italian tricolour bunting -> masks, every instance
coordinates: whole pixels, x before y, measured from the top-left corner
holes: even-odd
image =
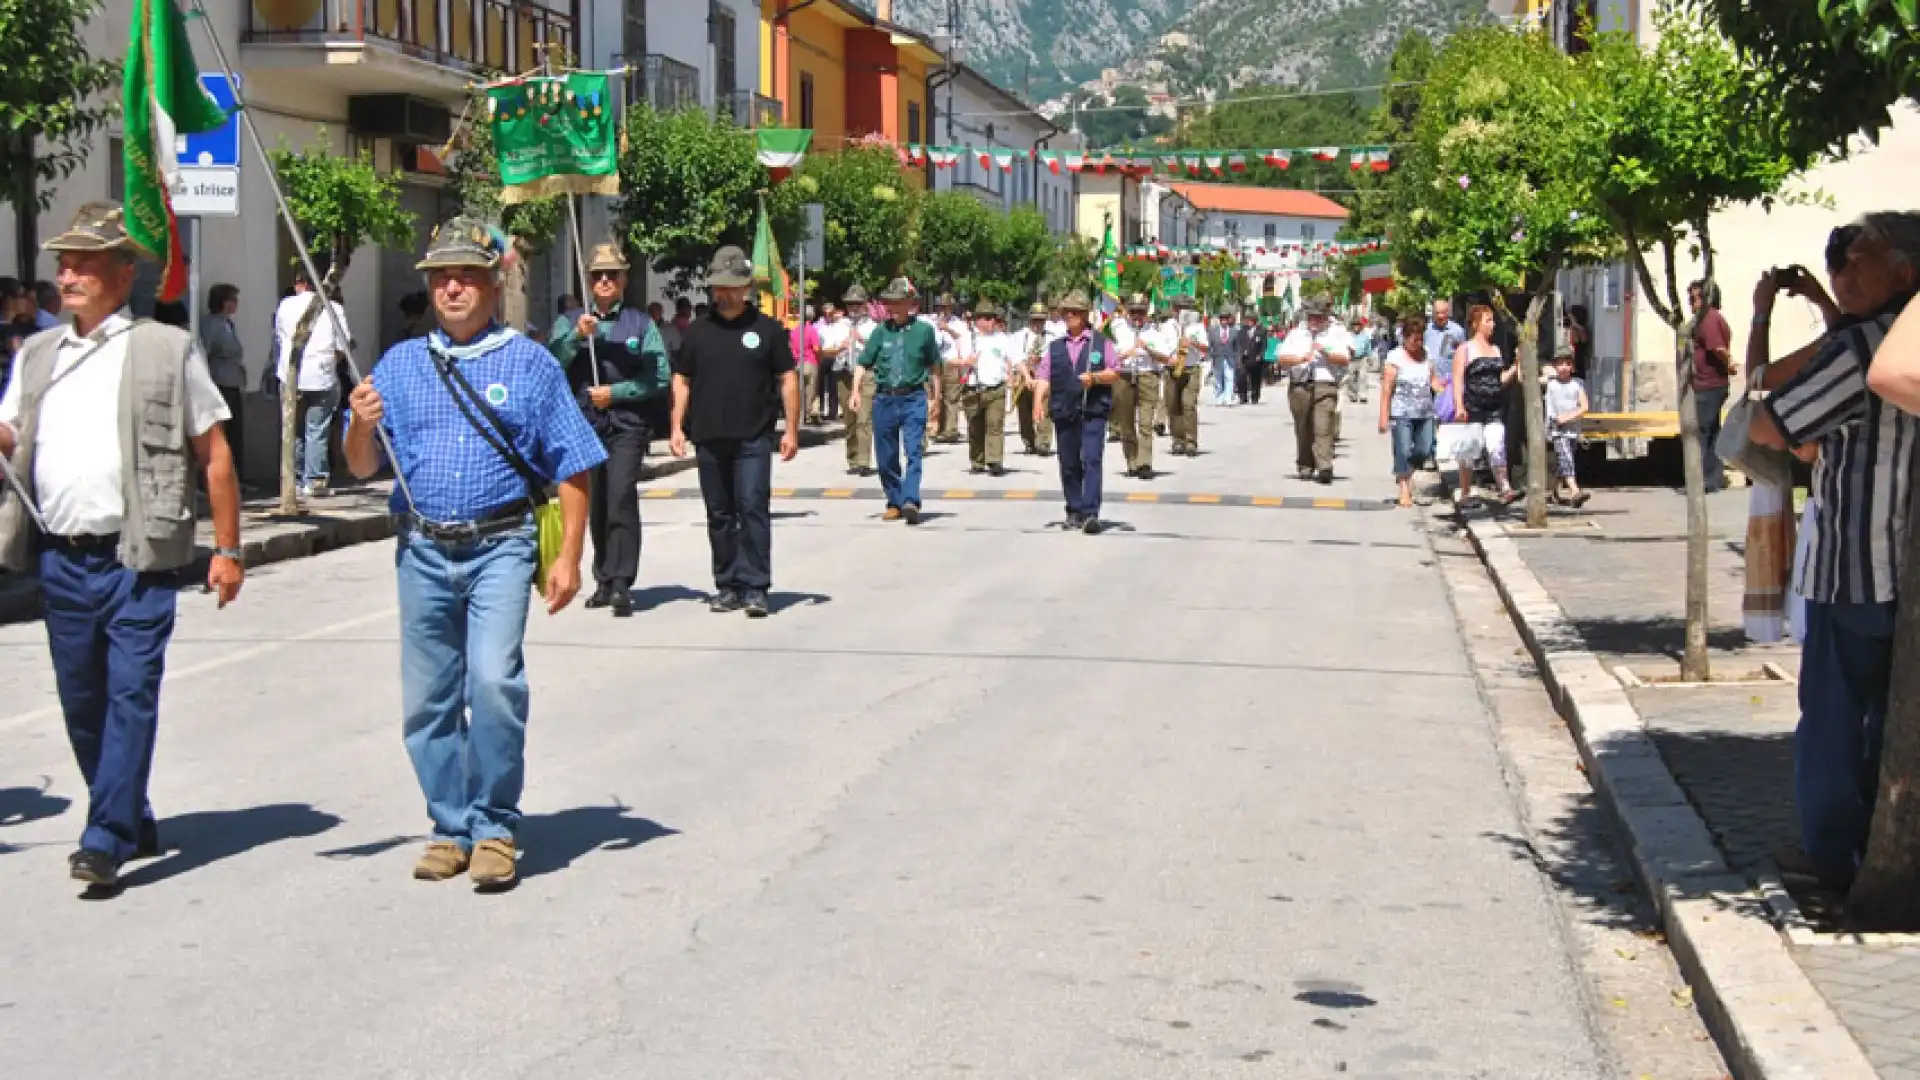
[[[1390,252],[1378,251],[1361,255],[1356,261],[1361,271],[1362,290],[1370,295],[1387,292],[1394,288],[1394,282]]]
[[[165,301],[177,300],[186,290],[189,275],[179,229],[170,195],[179,178],[176,136],[212,131],[224,124],[228,116],[201,86],[182,15],[171,0],[134,0],[129,47],[124,64],[123,99],[125,200],[124,225],[134,243],[164,264],[157,297]]]

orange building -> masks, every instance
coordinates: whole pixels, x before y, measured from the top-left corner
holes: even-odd
[[[815,152],[832,152],[863,136],[878,134],[898,144],[923,142],[928,128],[928,76],[941,68],[944,60],[927,39],[890,21],[891,2],[881,0],[878,16],[870,15],[848,0],[762,0],[761,92],[779,102],[785,125],[813,129]]]

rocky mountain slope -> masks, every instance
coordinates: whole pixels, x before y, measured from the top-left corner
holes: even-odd
[[[1034,100],[1046,99],[1123,62],[1153,42],[1195,4],[1195,0],[895,0],[895,19],[924,32],[945,26],[951,2],[958,10],[969,63],[1017,93],[1024,89]]]

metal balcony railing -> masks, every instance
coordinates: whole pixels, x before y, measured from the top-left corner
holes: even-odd
[[[717,116],[731,120],[737,127],[751,129],[780,126],[781,121],[781,105],[776,99],[762,95],[749,89],[738,89],[720,99],[716,107]]]
[[[522,72],[539,66],[545,46],[559,45],[563,59],[576,55],[578,32],[570,15],[539,0],[321,0],[302,20],[296,17],[306,5],[277,0],[249,0],[243,42],[260,44],[367,45],[387,48],[460,71]]]
[[[631,101],[645,101],[657,112],[665,113],[699,106],[700,90],[699,72],[695,67],[663,55],[648,54],[634,68],[629,77]]]

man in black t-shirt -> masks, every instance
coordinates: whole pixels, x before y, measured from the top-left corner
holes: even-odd
[[[684,458],[689,438],[695,443],[716,587],[709,609],[717,613],[743,610],[754,619],[768,615],[767,592],[771,583],[771,464],[776,420],[782,410],[787,424],[778,444],[781,460],[789,461],[797,454],[801,394],[788,332],[776,321],[748,303],[753,266],[741,248],[727,245],[715,253],[706,277],[714,302],[710,313],[691,322],[672,364],[671,452]]]

